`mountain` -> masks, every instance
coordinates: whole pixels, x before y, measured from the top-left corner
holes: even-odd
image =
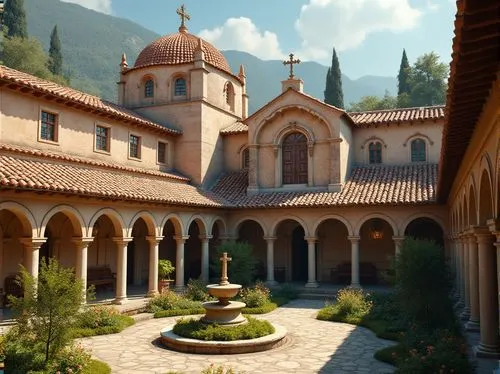
[[[159,35],[131,21],[100,13],[77,5],[56,0],[25,0],[29,34],[39,39],[48,51],[51,29],[57,24],[63,52],[65,71],[71,76],[71,86],[102,97],[111,101],[116,101],[116,83],[118,76],[121,54],[126,53],[128,62],[132,65],[140,51],[149,43],[160,36]],[[281,90],[281,81],[288,76],[288,71],[280,61],[263,61],[248,53],[237,51],[223,51],[233,72],[237,72],[241,63],[245,66],[247,78],[247,92],[250,98],[249,113],[253,112],[279,94]],[[386,90],[396,94],[397,81],[395,77],[367,76],[354,80],[342,75],[345,105],[358,100],[363,96],[370,95],[382,96]],[[303,79],[305,92],[322,100],[327,67],[314,62],[304,62],[295,67],[296,75]],[[170,29],[174,32],[178,25],[171,25]]]

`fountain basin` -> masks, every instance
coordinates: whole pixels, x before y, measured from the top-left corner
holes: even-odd
[[[173,332],[174,325],[170,325],[160,331],[160,338],[163,345],[173,350],[186,353],[209,354],[236,354],[258,352],[276,348],[285,343],[286,330],[282,325],[272,324],[275,329],[275,333],[269,335],[254,339],[230,341],[205,341],[181,337]]]
[[[237,295],[240,290],[243,286],[236,284],[218,285],[220,284],[212,284],[206,286],[210,295],[220,299],[224,299],[226,300],[232,298]]]
[[[203,308],[206,310],[206,314],[200,319],[201,322],[209,324],[212,323],[216,323],[223,326],[228,326],[228,327],[237,325],[247,323],[246,318],[242,316],[241,310],[247,305],[242,302],[231,301],[227,305],[221,304],[217,301],[213,301],[211,302],[206,302],[202,304]]]

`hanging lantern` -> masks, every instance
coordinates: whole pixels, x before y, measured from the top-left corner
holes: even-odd
[[[383,238],[383,227],[380,220],[376,219],[374,219],[370,230],[370,237],[374,240],[379,240]]]

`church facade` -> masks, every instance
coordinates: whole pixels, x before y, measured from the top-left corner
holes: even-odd
[[[2,66],[0,72],[0,288],[5,279],[16,274],[20,263],[36,276],[41,257],[56,257],[62,264],[76,268],[77,275],[86,282],[90,268],[106,267],[116,275],[115,303],[126,303],[128,287],[143,285],[150,296],[158,292],[158,259],[169,258],[175,266],[175,287],[182,289],[189,278],[211,278],[209,263],[219,243],[229,240],[249,241],[259,264],[259,278],[268,282],[299,282],[311,288],[321,283],[345,283],[355,286],[382,281],[405,235],[435,239],[442,245],[457,275],[456,284],[464,286],[460,297],[465,300],[468,281],[460,243],[472,243],[476,238],[468,226],[488,224],[488,232],[492,247],[494,219],[498,216],[499,122],[498,79],[494,85],[483,119],[489,127],[476,144],[486,158],[468,153],[464,160],[455,158],[444,106],[350,113],[310,96],[303,92],[303,82],[292,74],[281,82],[283,93],[249,116],[244,67],[233,73],[223,55],[214,46],[189,33],[183,22],[178,32],[158,39],[146,47],[131,66],[123,55],[119,68],[117,104]],[[452,203],[438,193],[438,184],[454,182],[449,167],[463,161],[474,171],[460,171],[461,185],[452,187]],[[482,191],[489,188],[491,206],[485,214]]]

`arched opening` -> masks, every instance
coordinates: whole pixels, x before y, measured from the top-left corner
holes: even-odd
[[[420,138],[418,138],[411,141],[411,162],[425,162],[426,160],[426,141]]]
[[[275,254],[276,276],[276,281],[289,281],[304,282],[308,280],[308,244],[305,238],[305,232],[303,227],[296,221],[291,219],[287,219],[279,223],[276,232]]]
[[[318,245],[318,256],[317,263],[319,268],[317,273],[320,281],[337,283],[342,284],[350,284],[351,280],[350,272],[351,266],[351,245],[348,239],[348,230],[344,223],[336,219],[328,219],[320,223],[317,229]],[[345,268],[348,272],[343,271]]]
[[[493,218],[493,212],[492,191],[489,176],[485,169],[481,176],[480,186],[479,201],[479,224],[483,226],[487,226],[487,221]]]
[[[154,97],[154,83],[153,79],[149,78],[144,82],[144,97],[146,98],[150,98]]]
[[[444,248],[444,244],[443,229],[436,221],[431,218],[425,217],[420,217],[411,221],[407,226],[404,232],[405,236],[412,237],[418,239],[428,240],[436,243],[442,248]]]
[[[359,271],[361,284],[375,284],[383,281],[383,274],[390,269],[391,259],[395,254],[395,244],[393,238],[394,232],[392,227],[388,222],[381,218],[371,218],[364,222],[360,229],[360,256]]]
[[[186,282],[190,279],[196,279],[201,276],[202,268],[202,236],[206,236],[205,225],[200,219],[195,219],[190,223],[188,230],[189,239],[185,242],[185,267],[184,278]]]
[[[225,97],[225,101],[229,108],[229,110],[234,111],[234,107],[235,95],[234,88],[231,82],[227,82],[225,85],[224,89]]]
[[[180,77],[175,79],[174,84],[174,97],[177,98],[185,98],[187,95],[187,88],[186,79],[182,77]]]
[[[473,187],[471,186],[469,190],[469,200],[468,211],[469,219],[468,217],[469,225],[474,226],[478,225],[477,218],[476,195]]]
[[[248,169],[249,167],[250,157],[249,148],[245,148],[242,153],[242,159],[241,161],[242,169]]]
[[[176,256],[176,237],[180,237],[182,234],[180,223],[178,220],[172,218],[167,220],[163,227],[162,234],[163,238],[159,244],[159,259],[164,259],[169,260],[172,264],[176,268],[172,276],[174,280],[176,271],[177,273]]]
[[[376,141],[378,142],[370,142],[368,149],[369,149],[369,163],[372,164],[378,164],[382,163],[382,146],[381,142]]]
[[[266,271],[267,267],[266,256],[266,242],[264,239],[264,232],[261,226],[258,222],[251,220],[244,220],[239,226],[237,231],[238,235],[238,242],[246,242],[252,246],[253,255],[257,262],[257,271],[256,278],[262,280],[266,280]]]
[[[284,138],[282,146],[282,162],[283,184],[307,184],[308,180],[308,150],[307,139],[305,135],[299,132],[294,132],[289,134]]]
[[[154,225],[148,225],[142,217],[136,220],[132,228],[132,236],[133,240],[127,245],[127,285],[133,287],[127,287],[129,295],[136,293],[137,294],[145,293],[144,286],[148,285],[149,267],[149,253],[150,255],[149,244],[146,237],[150,236],[154,236]]]

